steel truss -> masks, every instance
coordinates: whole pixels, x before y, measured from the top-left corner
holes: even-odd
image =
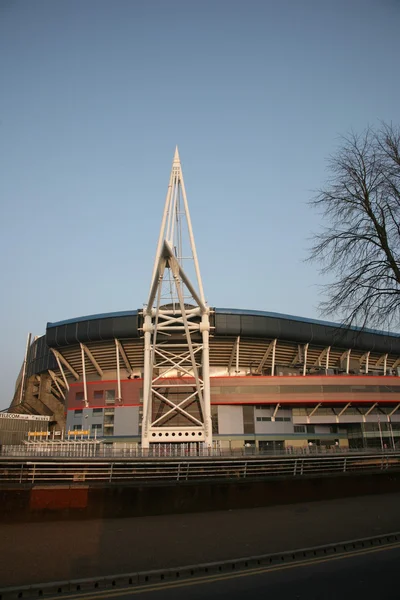
[[[205,301],[203,288],[178,150],[176,149],[173,162],[160,231],[148,301],[143,311],[144,357],[142,448],[149,448],[151,443],[196,443],[210,448],[212,444],[212,428],[211,423],[209,357],[210,311]],[[194,276],[190,279],[186,265],[194,267]]]

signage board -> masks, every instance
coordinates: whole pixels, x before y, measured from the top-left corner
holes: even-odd
[[[30,415],[14,413],[6,413],[0,412],[0,419],[8,419],[30,421],[50,421],[50,417],[48,416],[36,415]]]

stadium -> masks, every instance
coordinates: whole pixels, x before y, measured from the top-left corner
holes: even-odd
[[[400,335],[365,329],[346,328],[334,323],[262,311],[206,307],[179,156],[176,150],[167,194],[148,301],[143,309],[74,318],[47,324],[45,334],[33,340],[29,337],[24,361],[8,413],[47,417],[53,437],[89,439],[116,447],[129,444],[148,449],[152,444],[202,446],[226,450],[289,451],[312,447],[395,448],[400,441]],[[186,243],[194,271],[191,276],[182,259],[187,255]]]

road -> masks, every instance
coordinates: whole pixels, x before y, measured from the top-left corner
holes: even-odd
[[[0,587],[24,585],[127,573],[231,559],[246,556],[265,554],[400,531],[400,494],[396,493],[251,509],[119,519],[10,524],[0,524]]]
[[[400,556],[400,544],[391,549],[380,548],[312,561],[308,561],[297,565],[282,565],[266,569],[254,574],[245,571],[231,575],[222,575],[212,578],[188,582],[168,583],[155,587],[150,586],[145,590],[134,590],[104,591],[97,594],[79,594],[79,600],[186,600],[220,599],[239,600],[246,598],[260,599],[265,598],[277,598],[281,600],[355,600],[361,598],[365,600],[375,600],[383,597],[398,598],[399,579],[398,575]],[[78,600],[78,596],[67,596],[66,599]]]

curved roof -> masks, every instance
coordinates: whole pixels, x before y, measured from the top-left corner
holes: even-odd
[[[338,324],[324,321],[268,312],[219,308],[215,310],[215,334],[219,336],[225,335],[261,338],[275,338],[300,343],[311,343],[322,346],[333,346],[385,353],[400,353],[400,335],[369,329],[362,329],[355,327],[346,328]]]
[[[343,350],[351,349],[360,360],[365,352],[369,351],[374,362],[381,360],[383,355],[388,354],[388,365],[398,364],[400,353],[400,335],[367,329],[361,330],[355,327],[346,328],[334,323],[282,314],[262,311],[221,308],[214,308],[211,314],[211,321],[213,336],[210,341],[210,359],[215,367],[228,363],[233,352],[236,337],[242,336],[240,358],[247,365],[262,362],[266,348],[272,339],[277,339],[277,360],[292,363],[299,344],[309,344],[308,355],[313,362],[317,361],[322,348],[332,347],[331,362],[337,362],[343,354]],[[139,368],[143,362],[142,333],[141,329],[143,316],[140,310],[132,310],[84,316],[47,324],[46,335],[39,338],[30,345],[27,370],[29,376],[49,369],[57,371],[57,362],[51,349],[58,349],[78,372],[81,361],[79,343],[87,343],[105,369],[115,361],[115,350],[106,342],[111,342],[114,348],[114,338],[120,339],[131,362]]]
[[[223,308],[214,308],[212,322],[215,336],[240,336],[252,338],[280,339],[300,343],[310,343],[323,346],[331,346],[400,354],[400,335],[398,334],[354,327],[345,328],[338,324],[320,320],[264,311]],[[139,310],[131,310],[85,316],[47,324],[46,333],[46,342],[49,347],[62,347],[83,342],[105,341],[115,338],[127,339],[141,337],[140,329],[142,316]]]
[[[105,313],[75,318],[54,323],[47,323],[46,332],[46,341],[48,346],[56,348],[67,346],[72,344],[83,343],[91,341],[104,341],[116,338],[139,338],[138,321],[138,310],[109,313]]]

